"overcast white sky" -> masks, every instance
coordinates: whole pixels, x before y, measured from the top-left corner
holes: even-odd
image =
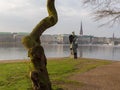
[[[80,28],[80,24],[82,20],[83,24],[83,29],[84,35],[92,35],[102,37],[111,37],[113,33],[114,33],[116,37],[120,37],[120,31],[119,26],[115,26],[111,28],[107,27],[98,28],[101,22],[94,22],[92,18],[92,15],[89,15],[90,10],[89,10],[82,6],[81,1],[82,0],[56,0],[56,6],[58,14],[59,20],[57,24],[53,27],[45,31],[44,34],[69,34],[73,31],[75,31],[76,34],[79,34]],[[42,19],[47,16],[46,3],[47,0],[0,0],[0,32],[31,32],[35,25]]]

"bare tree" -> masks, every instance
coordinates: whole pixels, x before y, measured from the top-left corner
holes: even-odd
[[[25,46],[28,51],[28,58],[29,56],[33,67],[33,68],[30,73],[30,77],[33,84],[33,90],[52,90],[51,85],[51,84],[47,70],[46,65],[47,65],[47,61],[46,56],[45,56],[43,47],[41,46],[40,37],[44,31],[53,26],[57,23],[58,19],[57,14],[54,3],[55,3],[55,0],[47,0],[47,4],[48,16],[46,17],[37,24],[33,30],[29,35],[24,37],[22,40],[23,45]]]
[[[83,4],[89,7],[90,6],[91,6],[93,10],[93,14],[95,15],[95,20],[97,20],[106,19],[107,17],[107,22],[104,24],[110,24],[111,22],[112,25],[117,22],[118,24],[120,21],[120,0],[83,0]]]

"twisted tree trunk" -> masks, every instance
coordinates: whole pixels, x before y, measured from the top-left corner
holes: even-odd
[[[51,90],[52,88],[51,89],[51,84],[48,74],[46,66],[47,65],[46,56],[45,56],[43,47],[41,46],[40,37],[45,30],[50,27],[55,25],[57,23],[58,19],[56,10],[54,5],[55,1],[56,0],[47,0],[47,5],[48,15],[49,13],[48,17],[45,18],[38,23],[31,33],[27,36],[23,37],[22,41],[23,45],[27,48],[28,52],[28,57],[30,57],[30,59],[33,65],[33,69],[30,73],[30,75],[33,85],[33,90]]]

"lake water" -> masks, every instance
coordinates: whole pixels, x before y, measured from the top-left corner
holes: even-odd
[[[89,58],[103,59],[110,60],[115,60],[120,61],[120,46],[94,46],[90,45],[92,46],[88,45],[89,46],[85,45],[87,46],[79,46],[78,51],[78,57]],[[22,47],[10,47],[6,46],[8,47],[0,47],[0,60],[11,60],[15,59],[13,60],[18,59],[28,59],[27,55],[27,51]],[[69,45],[43,45],[45,52],[46,56],[49,57],[69,57],[70,53],[69,49]]]

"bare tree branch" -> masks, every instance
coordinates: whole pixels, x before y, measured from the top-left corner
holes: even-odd
[[[107,23],[106,24],[110,23],[111,21],[114,25],[117,21],[118,25],[120,21],[120,0],[83,0],[83,4],[89,7],[91,6],[93,10],[93,14],[95,15],[95,21],[108,18],[111,18],[110,20],[108,19]],[[103,25],[105,25],[104,23]]]

